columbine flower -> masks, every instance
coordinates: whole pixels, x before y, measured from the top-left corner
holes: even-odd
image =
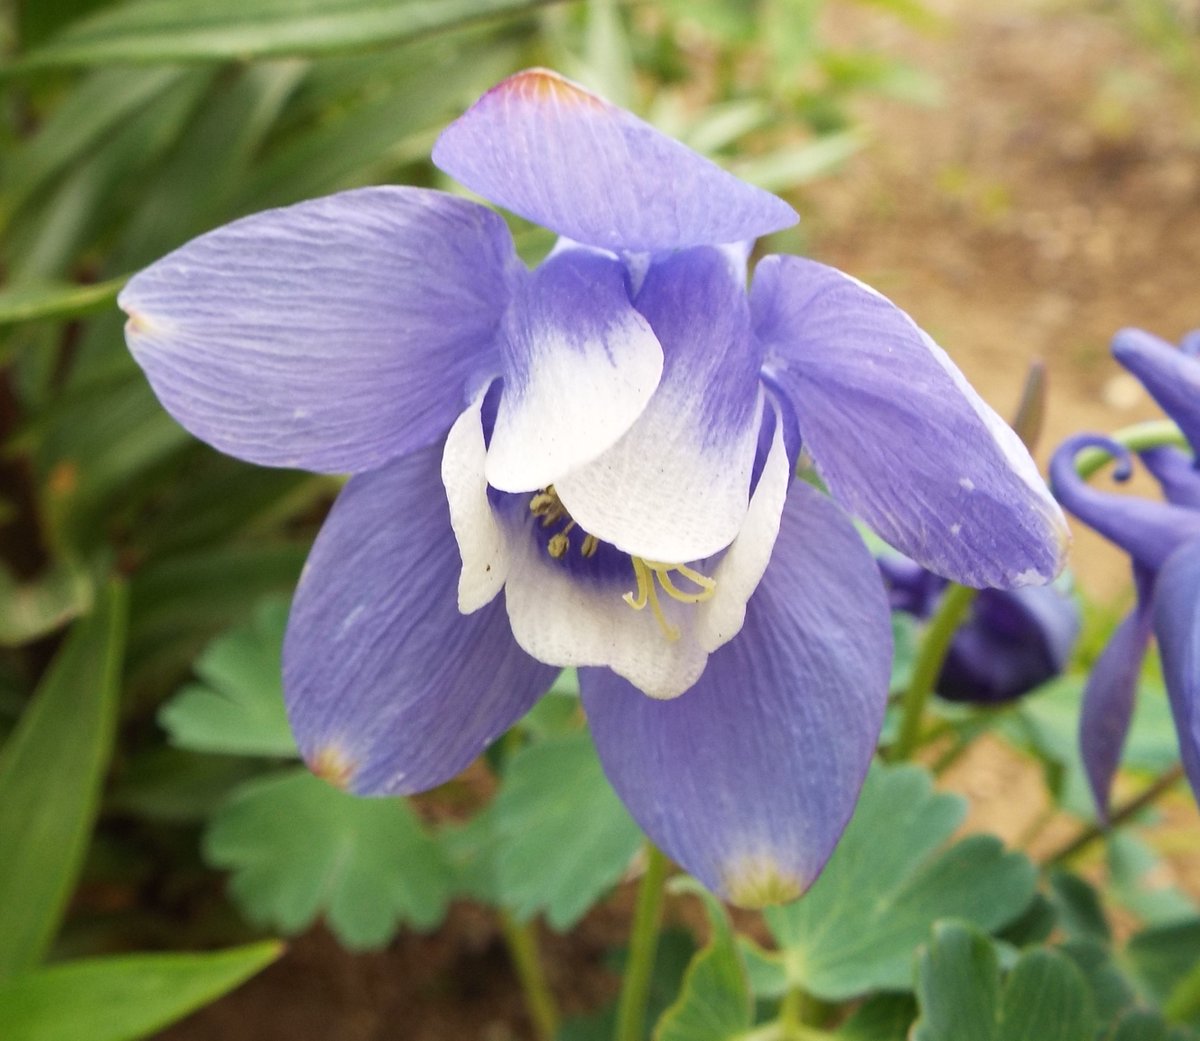
[[[433,160],[477,193],[563,236],[535,271],[521,266],[501,217],[465,199],[418,188],[363,189],[249,217],[194,240],[134,278],[122,295],[129,344],[164,404],[189,430],[224,451],[258,463],[354,474],[317,539],[294,602],[283,661],[290,716],[302,751],[313,768],[360,793],[412,793],[444,782],[529,709],[562,666],[580,666],[583,703],[607,774],[639,823],[669,854],[716,891],[747,905],[796,896],[815,878],[849,817],[880,730],[889,674],[889,614],[873,561],[840,506],[791,476],[801,434],[838,500],[913,558],[961,581],[1009,586],[1046,581],[1060,570],[1066,528],[1025,450],[928,337],[882,296],[839,272],[799,257],[767,257],[745,292],[748,243],[797,219],[786,203],[736,179],[634,117],[551,72],[531,69],[500,83],[440,136]]]
[[[1070,593],[1055,584],[1006,590],[990,589],[981,591],[972,603],[969,615],[953,636],[935,686],[936,694],[949,701],[994,705],[1015,700],[1063,672],[1068,662],[1080,628],[1079,608]],[[948,581],[896,553],[878,557],[892,609],[923,619],[931,617]]]
[[[1141,664],[1152,633],[1157,637],[1166,685],[1178,733],[1184,766],[1194,790],[1200,795],[1200,474],[1196,460],[1200,437],[1200,333],[1185,338],[1182,350],[1140,330],[1123,330],[1113,340],[1113,354],[1144,386],[1178,425],[1192,448],[1192,455],[1166,445],[1139,452],[1141,461],[1160,483],[1166,502],[1108,494],[1092,489],[1077,474],[1074,461],[1081,450],[1095,446],[1110,452],[1119,462],[1114,475],[1122,481],[1130,476],[1133,462],[1127,449],[1106,437],[1083,434],[1067,439],[1057,450],[1051,464],[1052,485],[1059,500],[1075,515],[1131,556],[1138,604],[1117,628],[1093,670],[1084,694],[1080,736],[1083,762],[1100,815],[1106,817],[1111,785],[1130,723]]]

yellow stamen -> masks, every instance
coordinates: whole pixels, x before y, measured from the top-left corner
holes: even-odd
[[[685,565],[669,565],[646,561],[647,564],[668,596],[682,603],[694,604],[704,602],[712,598],[715,593],[716,583],[713,579],[700,573]],[[689,593],[679,589],[670,576],[670,571],[675,571],[700,588],[699,592]]]
[[[558,559],[565,555],[570,546],[569,540],[565,532],[560,532],[551,537],[547,545],[547,551],[552,558]]]
[[[589,534],[585,536],[581,549],[581,555],[586,558],[594,556],[598,549],[599,541],[594,535]]]

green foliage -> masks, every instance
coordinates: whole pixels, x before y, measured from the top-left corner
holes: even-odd
[[[1032,864],[1022,854],[1005,852],[997,838],[977,834],[945,847],[964,816],[965,806],[958,796],[934,792],[928,773],[914,766],[875,766],[870,773],[854,817],[823,874],[805,897],[791,905],[767,910],[765,918],[780,948],[778,957],[789,983],[825,1000],[842,1000],[879,988],[903,991],[911,986],[911,954],[937,919],[958,916],[986,930],[997,930],[1021,915],[1033,897],[1035,874]]]
[[[204,683],[188,685],[162,709],[158,719],[177,747],[198,751],[239,755],[294,757],[298,754],[284,711],[281,669],[282,640],[288,612],[287,603],[270,599],[259,606],[250,624],[228,632],[210,644],[196,661],[193,669]]]
[[[234,988],[280,956],[282,945],[268,942],[213,953],[132,955],[75,961],[28,973],[0,983],[0,1036],[14,1041],[130,1041],[148,1036]]]
[[[986,935],[963,922],[944,922],[935,927],[932,941],[919,957],[917,991],[921,1014],[912,1036],[913,1041],[1059,1041],[1092,1041],[1098,1027],[1084,977],[1066,956],[1043,947],[1023,953],[1002,983],[995,949]]]
[[[521,921],[543,912],[552,927],[562,930],[569,928],[624,875],[641,843],[641,833],[606,780],[588,734],[577,732],[544,739],[522,748],[505,763],[501,787],[495,801],[480,817],[450,838],[452,855],[459,862],[460,888],[471,895],[505,907]]]
[[[731,924],[723,908],[710,896],[702,894],[712,933],[709,943],[694,957],[685,975],[679,997],[658,1022],[653,1034],[654,1041],[725,1041],[748,1029],[753,1021],[753,1000],[745,967],[738,949]]]
[[[118,688],[126,626],[126,593],[116,584],[103,592],[95,612],[76,626],[38,688],[34,699],[0,754],[0,893],[0,981],[37,965],[54,936],[76,882],[93,825],[112,748],[118,707]]]
[[[171,0],[130,0],[70,26],[16,64],[16,72],[60,66],[139,62],[220,61],[293,55],[313,56],[402,43],[422,36],[453,29],[475,21],[530,12],[547,0],[274,0],[209,0],[204,5],[180,4]]]
[[[244,783],[217,813],[204,839],[205,857],[213,866],[232,870],[230,890],[249,920],[290,933],[300,932],[322,914],[344,944],[355,949],[378,948],[390,940],[401,922],[428,930],[442,921],[448,897],[448,871],[439,849],[403,799],[363,799],[335,789],[301,769]]]

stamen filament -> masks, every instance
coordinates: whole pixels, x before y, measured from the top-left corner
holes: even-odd
[[[685,565],[676,565],[646,560],[639,557],[630,557],[637,582],[637,593],[626,593],[623,598],[628,605],[638,611],[650,606],[661,629],[668,640],[674,641],[680,639],[681,631],[668,621],[658,596],[659,587],[672,599],[685,604],[695,604],[710,600],[715,593],[716,581]],[[676,585],[671,576],[675,571],[700,588],[698,592],[686,592]]]

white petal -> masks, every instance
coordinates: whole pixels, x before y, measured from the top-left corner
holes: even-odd
[[[649,607],[637,612],[623,601],[623,594],[634,590],[636,585],[631,565],[627,582],[615,576],[605,581],[573,574],[565,563],[551,558],[530,532],[510,530],[512,555],[505,595],[510,622],[518,644],[535,659],[558,666],[607,666],[651,697],[661,699],[675,698],[693,685],[703,672],[708,656],[693,634],[694,607],[680,604],[663,595],[659,598],[668,620],[681,632],[677,640],[668,639]]]
[[[442,459],[441,473],[449,506],[452,527],[458,544],[462,565],[458,586],[458,606],[462,613],[469,614],[489,603],[503,587],[509,566],[509,557],[504,531],[496,518],[488,498],[484,474],[486,451],[481,415],[486,389],[481,391],[453,425],[447,438]],[[397,518],[396,523],[403,523],[404,518]]]
[[[731,640],[741,629],[745,620],[746,604],[758,586],[770,560],[779,531],[791,475],[791,468],[785,443],[783,419],[775,405],[775,427],[771,445],[741,529],[711,575],[716,584],[712,599],[697,606],[696,638],[704,649],[710,652]]]

